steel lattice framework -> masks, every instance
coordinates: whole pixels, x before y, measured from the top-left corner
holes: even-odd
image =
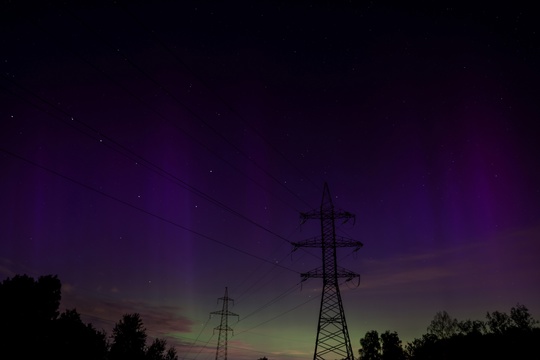
[[[304,222],[310,219],[319,219],[321,224],[321,238],[317,237],[293,244],[295,248],[304,247],[322,248],[322,266],[301,275],[304,280],[311,278],[323,278],[323,284],[314,360],[340,360],[345,359],[350,360],[354,359],[339,287],[338,279],[344,278],[348,281],[360,276],[356,273],[337,266],[337,247],[353,247],[356,252],[363,246],[361,242],[341,237],[336,237],[335,230],[335,220],[341,219],[345,222],[356,217],[347,211],[335,210],[332,201],[327,183],[325,183],[320,209],[300,214]]]
[[[219,331],[218,336],[218,341],[216,351],[216,355],[215,360],[227,360],[227,352],[228,332],[234,330],[228,326],[228,316],[240,316],[228,310],[228,306],[229,302],[233,302],[234,300],[228,297],[228,290],[225,286],[225,292],[224,297],[219,298],[218,301],[219,303],[220,299],[223,303],[221,311],[216,311],[209,313],[212,315],[221,315],[221,321],[219,326],[214,328],[214,334],[217,329]]]

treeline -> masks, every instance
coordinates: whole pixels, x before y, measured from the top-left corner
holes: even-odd
[[[26,360],[41,359],[71,360],[75,359],[86,360],[178,360],[175,347],[167,347],[166,340],[157,338],[148,345],[146,330],[139,313],[125,314],[115,325],[109,337],[104,331],[95,329],[91,323],[85,324],[76,309],[70,309],[60,313],[59,309],[61,298],[61,283],[57,276],[48,275],[40,277],[36,280],[26,275],[17,275],[0,283],[0,359]]]
[[[505,359],[536,360],[540,359],[540,329],[537,325],[538,321],[534,319],[524,305],[518,304],[510,309],[510,314],[497,311],[491,313],[487,312],[485,321],[477,320],[459,320],[452,317],[445,311],[438,312],[427,328],[427,333],[403,346],[397,332],[386,331],[379,336],[377,331],[368,331],[360,341],[359,360],[426,360]]]

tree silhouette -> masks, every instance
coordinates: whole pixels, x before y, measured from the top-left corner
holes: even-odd
[[[486,324],[479,320],[474,320],[466,319],[468,320],[461,321],[457,323],[458,333],[465,336],[471,335],[482,335],[486,333]]]
[[[419,359],[417,360],[426,359],[437,359],[432,356],[436,353],[436,345],[438,341],[437,335],[429,334],[425,334],[420,338],[416,338],[410,343],[406,344],[405,350],[408,359]]]
[[[496,334],[504,334],[510,331],[533,331],[534,326],[539,322],[533,318],[526,306],[518,303],[516,306],[511,308],[510,315],[497,311],[486,314],[488,328],[491,333]]]
[[[512,322],[512,327],[520,331],[531,331],[538,322],[539,321],[535,320],[529,312],[528,308],[521,304],[517,304],[516,306],[511,308],[510,315]]]
[[[41,357],[52,352],[53,337],[53,321],[57,319],[61,295],[61,284],[56,276],[49,275],[40,277],[37,281],[27,275],[17,275],[12,278],[5,279],[0,285],[0,348],[4,353],[13,354],[10,359],[24,359]]]
[[[175,348],[174,347],[170,347],[167,351],[167,352],[165,356],[165,360],[178,360],[177,352]]]
[[[171,347],[166,351],[166,340],[162,339],[156,338],[148,348],[146,351],[146,360],[176,360],[178,359],[175,348]]]
[[[139,314],[125,314],[113,329],[112,342],[110,347],[105,332],[98,331],[90,324],[84,324],[79,313],[74,309],[69,309],[60,314],[59,309],[61,297],[61,283],[57,276],[50,275],[42,276],[36,280],[26,275],[17,275],[12,278],[8,278],[0,283],[0,359],[19,360],[50,358],[61,360],[73,359],[92,360],[178,360],[176,349],[172,346],[166,349],[166,341],[162,339],[155,339],[150,346],[146,347],[147,334]]]
[[[112,335],[113,341],[110,349],[109,360],[145,360],[145,350],[147,335],[140,316],[137,312],[132,314],[125,314],[119,322],[115,324]]]
[[[372,330],[372,331],[367,332],[364,338],[360,339],[361,349],[359,349],[360,360],[405,360],[405,353],[398,335],[397,332],[386,331],[379,336],[377,331]]]
[[[489,330],[492,334],[502,334],[506,333],[511,326],[511,319],[508,314],[497,311],[486,314],[487,321],[487,325]]]
[[[373,330],[367,332],[364,337],[360,341],[361,349],[359,349],[360,360],[381,360],[381,346],[379,336],[377,331]]]
[[[78,312],[74,309],[63,312],[56,322],[55,333],[57,349],[55,358],[59,360],[77,359],[84,360],[98,360],[106,358],[108,351],[108,345],[105,333],[98,331],[90,324],[85,325],[82,321]]]
[[[407,359],[412,360],[443,359],[509,359],[532,360],[540,359],[540,329],[536,327],[537,321],[533,319],[528,310],[525,306],[519,304],[511,309],[510,315],[497,311],[487,314],[485,323],[478,320],[467,320],[459,322],[451,317],[445,312],[438,312],[428,329],[428,333],[406,345]]]
[[[538,322],[531,316],[527,308],[520,304],[515,305],[517,306],[511,308],[510,315],[496,311],[486,315],[488,327],[490,331],[487,335],[486,340],[488,346],[494,349],[498,357],[502,357],[520,359],[540,359],[540,349],[538,345],[540,342],[540,329],[535,326]]]
[[[403,349],[401,340],[396,332],[385,331],[380,337],[382,342],[382,360],[405,360],[405,353]]]
[[[166,349],[166,341],[162,339],[155,339],[147,350],[146,353],[146,359],[149,360],[161,360],[164,358],[164,354]]]
[[[427,329],[428,333],[434,335],[440,339],[445,339],[449,338],[457,333],[458,328],[458,324],[457,320],[451,317],[445,310],[441,312],[437,312],[434,318],[431,322]]]
[[[167,345],[166,340],[158,338],[154,339],[150,346],[146,346],[147,337],[146,330],[143,324],[140,314],[136,313],[122,315],[122,319],[114,326],[112,337],[113,341],[110,348],[109,356],[109,360],[178,360],[176,349],[173,346],[166,349]]]

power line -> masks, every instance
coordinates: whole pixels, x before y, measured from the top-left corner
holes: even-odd
[[[74,117],[64,111],[55,105],[50,103],[42,98],[38,97],[42,101],[71,117],[71,122],[75,121],[83,125],[86,129],[96,133],[100,141],[103,139],[107,140],[120,147],[123,151],[126,151],[132,155],[134,155],[138,158],[138,162],[142,160],[142,165],[155,171],[156,169],[152,167],[154,165],[147,160],[139,156],[132,151],[124,147],[109,137],[108,137],[98,130],[81,121],[78,117]],[[252,223],[257,226],[261,227],[262,225],[253,222],[242,214],[236,212],[232,209],[221,203],[212,201],[216,199],[206,197],[207,193],[197,193],[198,190],[193,188],[189,188],[187,189],[194,192],[198,195],[215,204]],[[137,70],[142,71],[145,76],[152,80],[150,76],[134,63],[129,61]],[[163,172],[169,176],[174,176],[160,168],[158,168],[158,173],[163,176]],[[263,227],[262,228],[281,238],[287,242],[290,243],[287,239]],[[135,94],[124,87],[120,86],[131,95],[140,100]],[[106,75],[104,71],[97,68],[87,61],[84,61],[96,69]],[[108,147],[118,151],[118,149],[111,146],[109,143],[105,142]],[[157,82],[153,82],[163,90],[163,86]],[[167,92],[168,95],[178,101],[170,92]],[[181,182],[185,185],[189,185],[182,182],[182,180],[176,178],[174,179]],[[85,131],[85,135],[92,137],[92,135]],[[82,130],[78,127],[73,127],[80,131]],[[124,152],[123,155],[132,158]],[[124,56],[124,60],[129,60],[128,58]],[[107,76],[110,80],[114,81],[112,78]],[[189,110],[183,103],[180,103]],[[191,114],[195,115],[197,114],[193,113]]]
[[[97,130],[90,127],[89,129],[93,132],[97,132],[100,138],[103,138],[113,143],[118,146],[121,146],[123,150],[126,150],[126,148],[117,143],[113,140]],[[33,163],[34,166],[35,165],[44,169],[48,171],[50,171],[67,179],[71,181],[73,181],[77,183],[77,181],[67,177],[63,176],[62,175],[44,167]],[[148,164],[151,165],[153,164],[149,162],[148,163],[146,159],[139,157],[139,160],[144,160],[142,161]],[[122,201],[118,199],[107,195],[99,191],[97,192],[99,192],[106,196],[110,197],[121,202],[122,202],[124,201]],[[146,212],[146,211],[135,206],[130,205],[130,206],[134,207],[139,210]],[[180,225],[176,224],[176,226],[180,226],[185,230],[191,231],[190,230],[185,228]],[[197,235],[205,237],[207,237],[199,233],[193,232]],[[22,159],[31,163],[32,163],[32,162],[26,159]],[[161,220],[168,221],[166,220],[158,216]],[[46,101],[44,101],[50,105],[51,105],[51,103]],[[80,123],[77,117],[74,121],[78,121]],[[272,177],[271,174],[267,173],[268,176]],[[59,107],[54,106],[58,111]],[[130,153],[136,156],[138,156],[132,152]],[[72,116],[71,118],[72,122],[74,119]],[[2,149],[1,150],[5,152],[7,151],[3,149]],[[10,153],[11,156],[15,155],[12,153]],[[124,204],[129,205],[125,201]],[[69,116],[70,115],[64,112],[65,114]],[[163,171],[165,170],[161,169],[159,170]],[[270,263],[274,264],[274,261]],[[83,123],[82,123],[84,125],[88,125]],[[92,136],[88,134],[87,132],[87,135]],[[274,178],[276,181],[278,180]],[[209,199],[206,200],[210,201]],[[284,239],[287,241],[289,240]],[[223,243],[220,244],[224,245]],[[167,94],[170,95],[170,93]],[[60,111],[62,111],[61,108]],[[78,184],[81,185],[81,183]]]
[[[100,141],[105,139],[121,149],[121,151],[113,147],[107,146],[118,152],[124,152],[123,155],[135,160],[132,156],[136,157],[138,162],[142,165],[156,172],[162,176],[167,176],[173,179],[186,189],[241,218],[283,240],[290,244],[289,240],[238,212],[226,205],[211,197],[202,191],[192,186],[165,170],[127,148],[97,129],[73,115],[60,108],[55,104],[32,92],[10,78],[4,77],[35,97],[69,117],[70,121],[62,119],[56,118],[88,136],[93,137],[93,136],[73,124],[75,122],[94,133],[98,135],[94,138]],[[126,87],[118,83],[104,72],[82,57],[74,50],[68,47],[68,49],[87,64],[107,77],[107,78],[140,102],[143,103],[163,119],[168,119],[141,99]],[[221,160],[223,160],[236,170],[240,171],[236,167],[202,143],[193,136],[181,129],[179,129],[193,140],[197,142]],[[138,66],[122,54],[130,64],[154,82],[159,88],[164,89],[162,85],[145,72]],[[168,95],[179,103],[184,107],[195,117],[210,127],[202,118],[175,97],[169,92],[165,90]],[[259,183],[244,173],[240,172],[242,174],[266,191]],[[71,13],[70,14],[75,18],[89,28],[91,26]],[[35,23],[33,24],[41,29],[41,30],[50,34],[47,29]],[[235,146],[229,142],[230,146]],[[37,107],[34,103],[30,104]],[[220,136],[222,134],[216,131]],[[284,201],[279,198],[278,199],[285,203]],[[297,212],[299,210],[292,208]],[[113,45],[108,44],[111,48]]]
[[[197,359],[197,358],[200,354],[204,348],[207,348],[207,346],[211,340],[213,338],[214,334],[212,334],[209,339],[205,342],[205,344],[199,347],[199,350],[193,359]],[[184,356],[183,359],[186,359]],[[191,351],[191,346],[190,349]],[[188,353],[189,355],[189,352]]]
[[[247,332],[253,329],[263,325],[274,320],[287,314],[312,301],[320,298],[320,296],[315,296],[303,302],[296,306],[269,319],[263,322],[249,328],[240,332],[236,335],[241,334]]]
[[[280,313],[269,319],[263,322],[249,328],[238,333],[237,335],[240,334],[247,332],[253,329],[263,325],[276,319],[287,314],[292,311],[297,309],[302,306],[314,300],[320,299],[322,295],[318,295],[320,296],[314,296],[290,309]],[[339,284],[339,286],[343,285],[348,281],[346,280]],[[280,297],[284,294],[281,295],[277,297]],[[295,287],[298,285],[296,283]],[[242,319],[243,320],[246,318]]]
[[[249,313],[243,317],[242,318],[239,322],[244,321],[259,312],[285,297],[291,294],[293,290],[294,290],[299,286],[301,282],[299,282],[294,285],[279,295],[250,313]]]
[[[187,352],[184,356],[183,358],[185,358],[191,351],[191,350],[200,337],[203,332],[206,328],[210,320],[210,318],[208,318],[205,322],[202,328],[195,339],[193,341]],[[211,338],[210,336],[210,339],[206,342],[205,346],[207,345]],[[201,350],[199,350],[195,357],[196,358],[198,354],[199,354]]]
[[[247,255],[261,261],[269,263],[292,272],[299,274],[297,271],[269,260],[236,247],[199,232],[191,229],[153,213],[121,199],[97,189],[42,165],[12,152],[1,147],[0,150],[6,154],[46,171],[62,178],[101,195],[146,214],[198,236],[226,247],[236,251],[242,254]]]
[[[256,281],[245,290],[236,297],[237,299],[236,303],[240,303],[243,299],[244,295],[250,290],[271,272],[275,269],[272,267],[263,275],[258,277]],[[262,265],[261,263],[258,268],[254,271],[250,272],[247,276],[237,287],[240,288],[244,283],[248,281],[250,277],[251,277],[261,269]],[[276,260],[276,263],[281,263],[295,251],[291,250],[284,256],[278,260]],[[271,257],[283,246],[283,242],[272,252]],[[298,225],[291,233],[289,236],[296,232],[300,225]],[[305,253],[309,253],[306,250]],[[262,287],[263,285],[259,286]]]
[[[212,197],[203,191],[196,188],[179,178],[129,149],[116,141],[99,130],[89,125],[81,120],[77,117],[71,114],[39,95],[28,90],[18,83],[11,79],[7,78],[10,81],[39,100],[57,110],[70,119],[70,121],[54,116],[42,108],[29,101],[26,101],[40,110],[43,111],[80,132],[99,141],[115,151],[118,152],[134,161],[166,178],[172,180],[185,189],[197,195],[215,205],[221,208],[263,230],[291,244],[291,242],[286,238],[267,228]],[[74,121],[97,135],[92,136],[89,132],[82,131],[77,127],[73,125]],[[7,90],[19,97],[21,96],[9,90]],[[114,144],[116,147],[109,145]],[[103,140],[107,140],[105,143]]]
[[[225,205],[207,196],[203,193],[191,187],[187,184],[173,175],[165,171],[142,158],[104,134],[99,130],[87,125],[80,120],[76,121],[85,125],[85,129],[90,129],[92,132],[97,134],[97,137],[87,132],[83,131],[83,134],[95,139],[103,140],[104,139],[108,141],[100,142],[118,152],[117,148],[111,147],[111,144],[116,144],[122,150],[121,153],[125,156],[138,161],[144,166],[158,173],[163,176],[163,173],[167,174],[181,183],[180,185],[185,188],[194,192],[205,199],[229,211],[234,214],[259,227],[284,240],[290,245],[290,241],[276,233],[268,229],[237,212],[229,208]],[[21,88],[51,107],[59,111],[71,119],[75,119],[72,115],[38,95],[27,90],[14,81],[13,82]],[[73,127],[72,123],[77,120],[67,121],[60,117],[54,115],[25,98],[22,99],[26,101],[40,110]],[[293,252],[291,251],[280,260],[271,262],[272,266],[268,273],[276,267],[282,267],[280,263]],[[254,282],[241,295],[245,294],[248,290],[253,288],[258,282]],[[254,273],[254,270],[248,274],[248,278]],[[305,251],[312,256],[318,257],[312,254]],[[79,128],[75,127],[76,130],[81,131]],[[136,156],[134,158],[130,155]]]
[[[245,300],[244,295],[246,294],[255,287],[255,285],[259,284],[258,288],[262,288],[269,282],[275,279],[272,279],[262,284],[261,283],[261,279],[263,279],[269,274],[274,271],[274,267],[271,267],[266,273],[258,277],[259,278],[255,281],[242,292],[238,297],[238,299],[242,299],[242,301],[237,301],[237,303],[239,303]],[[247,278],[237,287],[239,287],[248,280],[251,276],[259,271],[260,267],[259,268],[249,274]],[[277,264],[282,262],[284,258],[289,257],[289,256],[292,252],[283,257],[281,260],[275,262]],[[250,295],[253,295],[257,290],[250,292]]]
[[[114,144],[118,144],[122,149],[126,150],[137,157],[137,155],[132,152],[116,142],[112,139],[105,135],[100,131],[90,126],[85,126],[86,129],[89,129],[93,132],[101,136],[96,137],[91,134],[87,132],[82,132],[86,135],[94,139],[107,140],[104,144],[110,147],[109,142]],[[33,93],[27,90],[18,84],[19,87],[28,92],[46,104],[59,111],[73,120],[70,121],[75,121],[73,116],[62,109],[48,101],[40,96]],[[34,103],[25,98],[21,98],[26,101],[39,110],[44,112],[51,116],[52,116],[69,125],[72,126],[70,122],[63,119],[49,112],[45,109]],[[80,185],[84,185],[74,180],[35,163],[16,155],[16,154],[9,152],[11,155],[19,157],[21,159],[31,163],[34,165],[46,170],[51,171],[57,175],[61,176],[71,181],[77,182]],[[293,252],[291,251],[278,262],[265,260],[267,262],[273,265],[272,269],[276,267],[284,267],[278,264],[285,258],[289,256]],[[264,305],[259,311],[269,306],[279,299],[275,299],[269,303]],[[253,287],[255,283],[248,288],[244,293]],[[104,193],[100,191],[93,189],[104,195],[109,196]],[[143,166],[145,163],[145,159],[142,159]],[[85,123],[79,120],[78,122],[86,125]],[[81,131],[80,129],[75,127],[76,130]],[[142,211],[145,211],[136,207],[134,207]],[[18,94],[14,94],[20,97],[22,97]],[[8,152],[6,150],[2,149],[4,152]],[[139,161],[142,160],[139,156]],[[191,231],[191,230],[183,228],[186,230]],[[159,217],[160,219],[164,220],[163,218]],[[117,150],[115,147],[113,150]],[[126,155],[125,153],[122,154]],[[290,243],[289,241],[286,242]]]
[[[191,140],[198,144],[214,156],[228,165],[263,190],[276,198],[286,205],[297,211],[294,207],[264,187],[258,182],[208,146],[186,130],[179,127],[177,123],[172,121],[141,98],[128,88],[114,79],[105,71],[89,61],[71,47],[64,44],[67,49],[89,66],[103,75],[107,79],[131,96],[140,104],[144,105],[163,120],[168,122],[185,135]],[[181,105],[190,112],[192,116],[200,120],[200,116],[197,114],[186,105],[182,103]],[[39,28],[43,32],[47,33],[52,36],[49,30],[45,27],[41,26],[33,21],[33,25]],[[163,86],[158,84],[159,89],[164,90]],[[135,64],[134,66],[137,70],[142,71]],[[148,74],[147,77],[151,78]]]
[[[190,113],[194,118],[198,120],[214,133],[216,135],[230,145],[235,150],[251,162],[260,170],[269,177],[287,190],[291,194],[305,204],[311,206],[306,201],[291,190],[275,177],[258,164],[254,159],[233,143],[221,132],[214,128],[213,126],[200,116],[170,91],[166,89],[163,85],[133,61],[117,46],[115,46],[105,39],[94,30],[90,24],[73,13],[72,11],[66,10],[69,14],[71,16],[76,19],[89,30],[99,38],[101,42],[113,49],[115,54],[122,57],[129,64],[142,74],[168,96]]]
[[[21,98],[39,110],[44,112],[50,116],[55,118],[91,138],[98,140],[103,144],[127,157],[156,172],[162,176],[168,176],[178,182],[182,187],[191,191],[200,196],[204,199],[216,205],[221,207],[235,215],[285,241],[289,244],[292,244],[289,240],[257,223],[242,214],[237,212],[226,205],[212,198],[205,193],[193,187],[170,173],[155,165],[149,161],[136,154],[131,150],[120,144],[113,139],[106,135],[101,131],[87,124],[71,114],[49,101],[25,88],[10,78],[9,80],[23,90],[61,113],[72,120],[68,121],[49,112],[45,109],[18,94],[14,94]],[[274,265],[270,271],[292,253],[291,251],[279,261],[271,262]],[[90,130],[90,133],[75,126],[74,122],[83,125],[84,129]],[[241,294],[241,296],[256,285],[254,282],[248,289]],[[307,250],[303,249],[312,256],[317,257],[317,256],[308,252]],[[118,148],[111,146],[111,144],[117,146]],[[96,133],[95,137],[91,133]]]

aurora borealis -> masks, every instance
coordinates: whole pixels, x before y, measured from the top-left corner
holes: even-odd
[[[139,312],[151,336],[165,337],[183,359],[213,359],[217,336],[212,330],[220,320],[208,315],[222,306],[217,301],[227,287],[240,321],[231,317],[230,358],[292,359],[313,357],[321,283],[315,278],[302,283],[299,274],[319,266],[320,254],[313,250],[294,250],[290,243],[319,235],[319,223],[300,223],[299,213],[319,207],[324,181],[329,184],[335,207],[355,213],[357,221],[338,224],[338,234],[361,241],[365,246],[355,254],[344,249],[339,254],[339,265],[361,274],[360,285],[344,283],[341,290],[354,352],[366,330],[396,330],[405,343],[422,334],[437,311],[445,310],[457,318],[483,319],[486,311],[507,311],[518,302],[526,305],[535,318],[539,318],[540,193],[538,84],[540,79],[538,28],[531,9],[514,4],[510,7],[448,4],[358,4],[346,1],[252,2],[184,1],[90,1],[69,5],[57,0],[45,4],[30,2],[2,3],[0,103],[1,234],[0,267],[1,276],[57,274],[62,282],[62,308],[77,308],[84,320],[108,331],[123,313]]]

